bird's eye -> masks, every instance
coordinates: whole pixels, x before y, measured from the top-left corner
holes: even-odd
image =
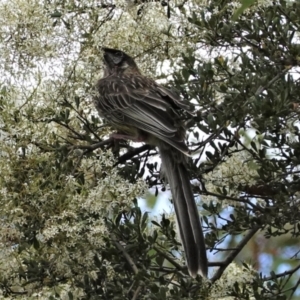
[[[124,56],[122,55],[124,54],[120,51],[117,51],[115,54],[115,56],[120,57]]]

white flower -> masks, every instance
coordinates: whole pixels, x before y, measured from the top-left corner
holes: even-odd
[[[222,299],[231,300],[235,299],[227,296],[227,295],[236,284],[245,284],[249,285],[253,282],[254,278],[254,271],[251,266],[248,265],[248,269],[243,266],[239,266],[235,263],[231,263],[226,269],[223,274],[221,278],[212,285],[209,289],[210,295],[210,299]]]

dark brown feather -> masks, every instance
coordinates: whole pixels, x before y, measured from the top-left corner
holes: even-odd
[[[190,179],[186,164],[186,158],[184,154],[188,154],[188,149],[185,143],[185,130],[180,121],[179,109],[183,109],[189,113],[193,113],[193,108],[189,102],[184,101],[173,92],[159,85],[154,81],[142,75],[133,59],[125,53],[116,49],[103,48],[105,52],[104,57],[105,69],[104,78],[100,79],[96,86],[97,94],[95,98],[95,105],[101,117],[106,118],[116,129],[139,140],[142,135],[144,141],[159,148],[165,173],[170,185],[180,232],[186,256],[189,273],[195,277],[199,271],[203,276],[207,276],[207,262],[205,244],[198,213],[190,183]]]

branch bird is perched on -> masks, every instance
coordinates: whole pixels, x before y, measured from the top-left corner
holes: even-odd
[[[127,135],[132,139],[141,140],[158,147],[164,171],[169,182],[181,237],[186,257],[187,265],[190,275],[194,277],[199,273],[203,276],[207,277],[207,261],[205,243],[197,209],[190,182],[190,178],[186,163],[186,156],[188,149],[184,141],[185,131],[179,120],[179,108],[192,114],[193,108],[188,101],[184,101],[171,91],[159,85],[154,81],[142,75],[133,59],[125,53],[121,51],[107,48],[103,48],[105,69],[103,78],[99,80],[96,86],[97,92],[95,99],[95,104],[100,116],[108,120],[118,131]]]

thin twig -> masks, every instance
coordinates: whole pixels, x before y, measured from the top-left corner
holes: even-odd
[[[289,71],[292,67],[293,66],[287,66],[272,79],[264,86],[260,86],[255,93],[255,97],[260,95],[260,94],[274,83],[283,75]]]
[[[256,205],[251,202],[247,200],[245,200],[241,198],[237,198],[225,195],[221,195],[221,194],[214,193],[207,191],[199,191],[199,194],[204,195],[217,197],[220,200],[225,199],[240,202],[246,204],[247,204],[253,208],[254,209],[258,210],[262,212],[266,211],[262,209]]]
[[[186,267],[184,267],[179,264],[175,261],[168,255],[164,252],[159,249],[158,247],[154,246],[153,249],[159,253],[161,255],[173,265],[178,269],[181,270],[186,269]]]
[[[228,266],[234,259],[248,242],[255,234],[258,230],[259,230],[260,226],[256,226],[250,230],[246,235],[242,241],[237,245],[236,250],[233,250],[224,261],[224,265],[220,266],[220,267],[214,275],[211,280],[213,282],[214,282],[220,278],[225,270]]]
[[[141,153],[147,150],[153,149],[152,148],[152,146],[146,144],[138,148],[134,148],[133,150],[127,152],[123,155],[119,157],[118,161],[114,164],[114,166],[118,166],[117,165],[125,162],[130,159],[136,155]]]
[[[266,277],[262,278],[266,281],[274,279],[274,277],[277,278],[283,277],[287,275],[293,274],[294,273],[300,269],[300,263],[299,265],[292,269],[288,271],[284,271],[284,272],[273,275],[273,276]]]
[[[86,151],[90,152],[99,148],[112,142],[113,139],[109,138],[110,139],[107,139],[97,143],[89,145],[74,145],[69,148],[73,149],[79,149],[88,150]]]
[[[112,239],[117,248],[121,251],[127,261],[132,269],[135,275],[137,275],[139,271],[136,265],[131,257],[126,251],[124,247],[118,242],[114,236],[112,236]],[[142,288],[139,284],[132,298],[132,300],[138,299],[138,296]]]
[[[297,289],[300,284],[300,277],[297,281],[297,282],[293,288],[292,289],[291,296],[290,294],[289,300],[292,300],[292,298]]]
[[[138,287],[135,292],[132,298],[132,300],[134,300],[138,299],[138,296],[142,288],[143,287],[139,286]]]
[[[127,261],[132,269],[135,275],[137,275],[139,271],[133,260],[130,256],[126,251],[124,247],[117,241],[115,237],[112,237],[112,239],[117,248],[121,251]]]

